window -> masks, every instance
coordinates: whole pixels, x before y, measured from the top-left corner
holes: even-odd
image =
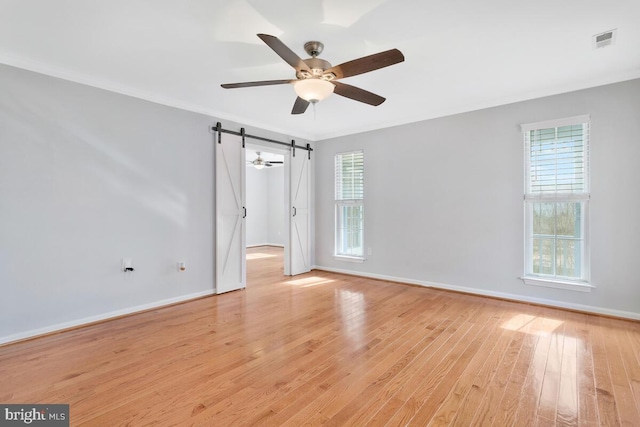
[[[335,216],[336,231],[335,242],[335,256],[356,261],[364,261],[363,229],[364,193],[364,160],[363,151],[354,151],[356,152],[340,153],[335,155]]]
[[[524,283],[586,291],[590,291],[589,278],[588,218],[589,208],[589,115],[559,120],[523,125],[525,148],[525,267]]]

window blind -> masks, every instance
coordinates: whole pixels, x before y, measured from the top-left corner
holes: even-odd
[[[564,124],[557,126],[532,128],[525,131],[525,146],[527,162],[527,172],[526,198],[533,199],[582,197],[589,192],[589,181],[588,170],[589,152],[588,148],[589,138],[589,122],[582,123]]]
[[[335,200],[345,201],[346,200],[362,200],[364,197],[364,158],[363,151],[354,151],[356,152],[342,153],[335,156]]]

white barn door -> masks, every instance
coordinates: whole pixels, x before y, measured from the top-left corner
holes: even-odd
[[[229,134],[220,139],[216,134],[216,171],[215,176],[216,184],[216,293],[218,294],[244,288],[246,287],[246,238],[245,169],[245,150],[243,146],[241,137]]]
[[[309,152],[298,149],[292,149],[289,156],[290,164],[290,178],[289,182],[290,196],[289,247],[289,275],[296,275],[310,271],[310,168]]]

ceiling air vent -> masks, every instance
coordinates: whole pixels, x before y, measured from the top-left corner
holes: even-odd
[[[594,49],[605,47],[613,44],[615,41],[617,31],[615,28],[614,30],[610,30],[593,36],[593,43]]]

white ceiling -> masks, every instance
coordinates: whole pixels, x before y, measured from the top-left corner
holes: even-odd
[[[157,0],[0,0],[0,62],[183,108],[297,137],[315,140],[385,127],[640,77],[640,0],[483,0],[428,1],[424,0]],[[342,81],[388,98],[377,108],[333,94],[304,115],[290,115],[295,96],[292,86],[286,85],[225,90],[220,87],[221,83],[294,78],[294,71],[255,35],[262,32],[276,36],[304,59],[303,43],[318,39],[326,45],[321,57],[334,65],[395,47],[404,53],[406,62]],[[593,50],[592,35],[617,28],[617,43],[607,48]]]

